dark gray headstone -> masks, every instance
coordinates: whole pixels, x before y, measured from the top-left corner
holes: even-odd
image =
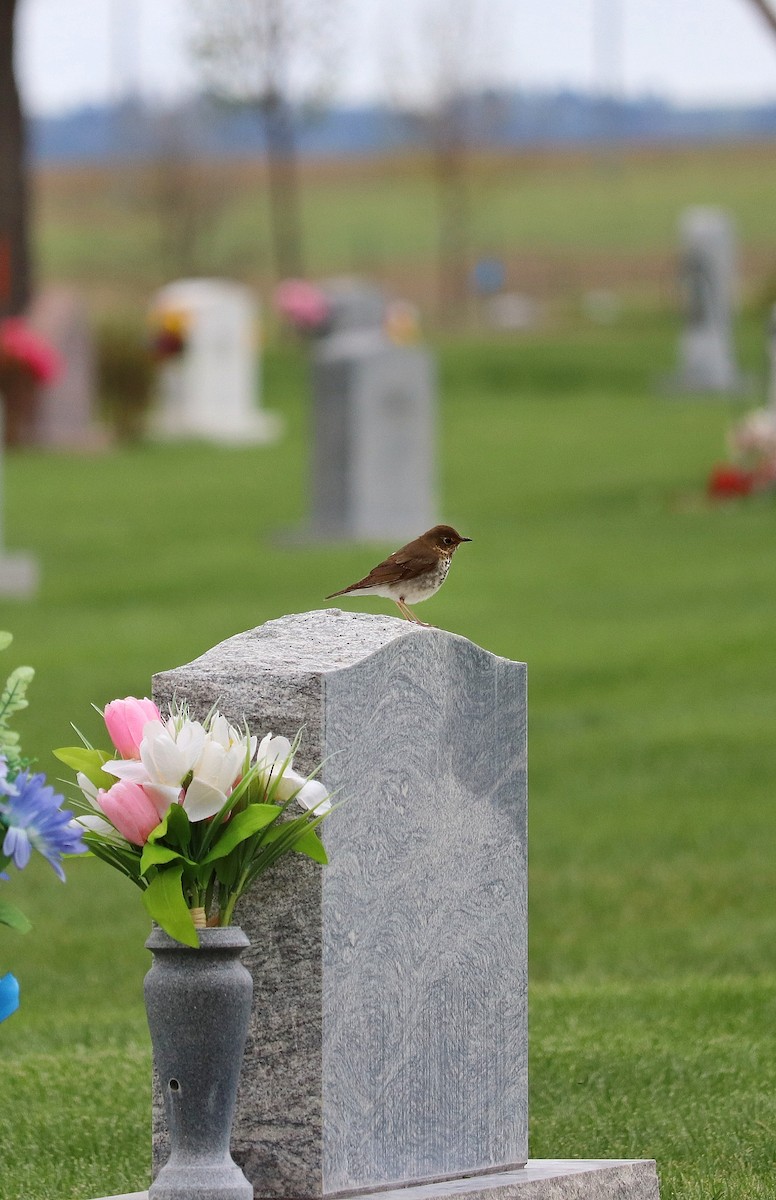
[[[381,330],[386,322],[388,307],[387,297],[383,289],[367,280],[347,277],[326,279],[321,286],[329,307],[329,315],[325,329],[326,334],[330,335],[357,330]]]
[[[310,525],[312,534],[336,539],[408,541],[436,523],[435,368],[430,351],[418,345],[396,345],[379,332],[362,330],[326,337],[313,347],[312,370],[313,389],[311,499]]]

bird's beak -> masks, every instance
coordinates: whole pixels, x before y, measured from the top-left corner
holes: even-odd
[[[461,542],[471,542],[472,540],[471,538],[465,537],[460,538]]]

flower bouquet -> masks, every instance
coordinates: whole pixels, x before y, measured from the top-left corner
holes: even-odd
[[[187,313],[173,309],[160,309],[151,314],[150,322],[151,326],[149,346],[152,357],[157,363],[163,363],[181,356],[188,346],[190,320]]]
[[[57,757],[75,771],[81,799],[75,819],[91,852],[127,876],[141,889],[147,912],[171,937],[188,946],[199,946],[197,928],[230,925],[236,902],[251,882],[285,854],[294,851],[324,865],[328,858],[315,830],[332,806],[324,785],[293,770],[293,758],[299,742],[267,734],[261,742],[247,731],[235,728],[214,708],[202,722],[192,719],[186,704],[172,703],[166,719],[152,701],[130,697],[110,702],[102,714],[114,749],[106,751],[85,744],[54,751]],[[295,803],[304,811],[294,814],[290,810]]]
[[[54,381],[63,371],[62,360],[53,347],[21,317],[9,317],[0,321],[0,388],[5,408],[5,437],[8,445],[18,445],[34,439],[40,399],[39,392],[40,386]]]
[[[771,409],[758,409],[751,412],[731,429],[728,440],[732,461],[716,464],[710,473],[707,485],[707,494],[711,500],[726,500],[776,490],[776,416]]]
[[[29,761],[22,754],[18,732],[9,728],[10,719],[27,706],[26,691],[35,674],[31,667],[21,666],[11,672],[0,695],[0,880],[8,882],[7,868],[12,865],[18,870],[24,869],[30,861],[33,849],[47,859],[62,882],[66,878],[61,864],[62,856],[86,852],[82,831],[72,824],[73,813],[61,807],[64,798],[47,785],[44,774],[31,774]],[[17,1009],[19,1001],[19,984],[10,972],[0,977],[0,1023]],[[29,920],[16,905],[0,897],[0,923],[23,934],[31,928]],[[0,650],[7,648],[12,640],[11,633],[0,632]]]
[[[282,281],[277,287],[274,296],[275,306],[282,317],[300,334],[319,335],[326,332],[331,314],[331,306],[324,289],[306,280],[293,278]]]

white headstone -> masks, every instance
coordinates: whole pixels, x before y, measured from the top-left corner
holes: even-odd
[[[675,384],[680,390],[693,391],[729,392],[741,390],[745,383],[736,365],[733,341],[733,315],[736,278],[736,260],[734,231],[731,219],[723,210],[710,207],[690,207],[683,212],[680,220],[681,280],[685,303],[686,321],[680,340],[680,365]]]
[[[152,424],[158,436],[179,439],[194,438],[229,444],[259,443],[274,440],[279,434],[279,418],[262,410],[259,404],[260,385],[259,364],[259,316],[256,301],[250,289],[236,282],[214,279],[196,279],[177,281],[160,290],[154,297],[150,318],[155,335],[170,333],[178,340],[177,349],[160,361],[158,406]]]

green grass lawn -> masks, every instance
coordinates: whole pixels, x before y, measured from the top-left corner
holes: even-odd
[[[770,499],[712,508],[701,501],[707,470],[721,456],[734,405],[657,396],[651,380],[672,366],[675,336],[665,320],[634,313],[613,329],[441,347],[441,464],[444,517],[475,540],[458,553],[448,584],[424,609],[425,618],[501,654],[528,662],[530,702],[531,1152],[534,1157],[656,1157],[665,1200],[748,1200],[773,1196],[772,1128],[776,1117],[776,933],[773,781],[776,777],[776,512]],[[71,741],[71,719],[96,738],[100,720],[89,709],[119,695],[148,693],[152,673],[186,662],[227,636],[284,613],[324,606],[323,595],[353,578],[390,547],[300,547],[277,537],[305,512],[305,371],[292,349],[268,355],[265,403],[285,416],[289,434],[275,450],[147,446],[92,458],[21,453],[6,460],[6,545],[36,550],[44,571],[40,595],[30,603],[0,603],[0,624],[17,635],[3,665],[29,661],[38,671],[20,727],[28,750],[56,777],[51,748]],[[141,998],[146,924],[136,893],[99,863],[76,861],[64,888],[41,863],[4,886],[36,921],[27,938],[3,934],[0,964],[22,980],[23,1007],[0,1028],[4,1091],[0,1115],[0,1193],[9,1200],[72,1200],[147,1187],[149,1166],[149,1049]],[[761,327],[754,321],[740,331],[747,366],[760,368]],[[346,606],[388,612],[383,602],[359,600]]]

